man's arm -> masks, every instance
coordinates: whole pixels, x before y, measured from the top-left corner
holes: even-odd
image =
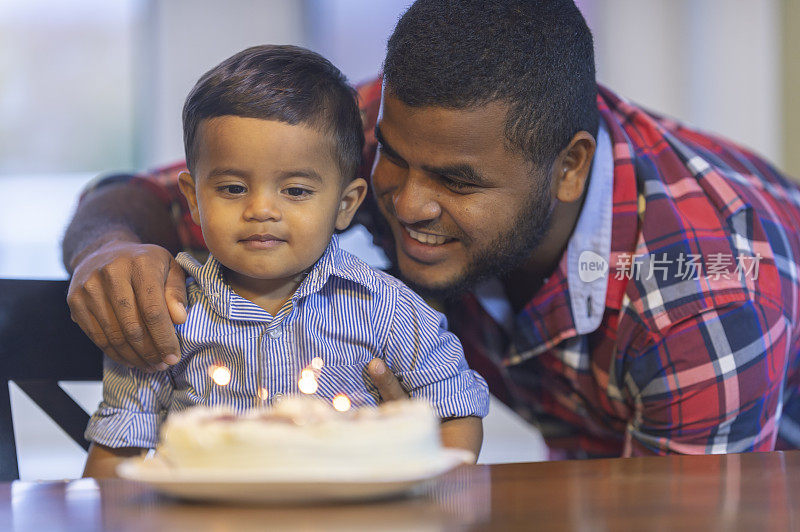
[[[89,450],[85,466],[82,477],[105,478],[113,478],[117,477],[116,470],[117,465],[125,459],[131,457],[141,455],[148,450],[141,448],[112,448],[92,443]]]
[[[705,310],[674,324],[648,347],[626,354],[625,373],[618,380],[627,384],[626,391],[632,406],[623,456],[659,454],[710,454],[773,450],[779,423],[784,378],[787,370],[791,328],[781,310],[768,302],[745,301]]]
[[[73,217],[66,230],[63,241],[62,258],[66,268],[71,274],[83,258],[109,239],[109,235],[115,235],[139,243],[146,243],[158,245],[167,249],[174,255],[180,248],[178,233],[167,206],[151,189],[141,185],[140,181],[124,180],[97,187],[87,192],[80,202]]]
[[[105,185],[91,191],[82,199],[66,232],[63,243],[63,261],[68,270],[73,274],[67,299],[75,322],[110,358],[127,365],[163,369],[163,362],[176,363],[180,356],[174,324],[185,320],[185,289],[183,272],[173,258],[173,253],[178,247],[178,234],[167,205],[150,189],[133,181]]]

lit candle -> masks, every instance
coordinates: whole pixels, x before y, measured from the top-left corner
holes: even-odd
[[[344,394],[338,394],[333,398],[332,402],[334,409],[340,412],[345,412],[351,408],[351,402],[348,397]]]
[[[220,386],[226,386],[230,383],[231,377],[231,373],[230,369],[224,366],[220,365],[212,365],[209,369],[210,376],[215,383]]]
[[[318,385],[316,379],[310,378],[312,379],[300,379],[298,382],[298,386],[301,392],[308,395],[313,394],[318,390]]]
[[[269,392],[267,388],[265,387],[260,387],[258,392],[259,398],[263,401],[267,401],[269,397]]]
[[[305,394],[314,394],[318,388],[318,384],[313,370],[308,367],[302,370],[300,379],[298,382],[298,386],[300,391]]]

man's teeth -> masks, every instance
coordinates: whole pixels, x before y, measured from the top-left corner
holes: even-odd
[[[407,228],[408,233],[413,239],[418,241],[422,243],[433,245],[440,245],[446,242],[447,237],[428,234],[422,233],[417,232]]]

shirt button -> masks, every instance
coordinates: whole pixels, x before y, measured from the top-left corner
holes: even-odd
[[[280,392],[278,392],[274,394],[272,398],[272,402],[276,404],[283,400],[284,398],[284,394]]]
[[[274,329],[270,331],[269,330],[268,334],[270,338],[275,339],[279,338],[282,334],[280,329]]]

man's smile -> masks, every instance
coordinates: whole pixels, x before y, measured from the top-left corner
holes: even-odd
[[[449,240],[453,240],[450,238],[445,236],[434,234],[415,231],[408,227],[404,227],[412,239],[424,244],[433,245],[439,245],[443,244]]]
[[[453,249],[452,246],[456,245],[458,240],[454,238],[436,234],[419,232],[411,229],[401,223],[399,233],[395,235],[398,239],[400,251],[405,255],[417,262],[428,264],[440,263],[446,260]]]

